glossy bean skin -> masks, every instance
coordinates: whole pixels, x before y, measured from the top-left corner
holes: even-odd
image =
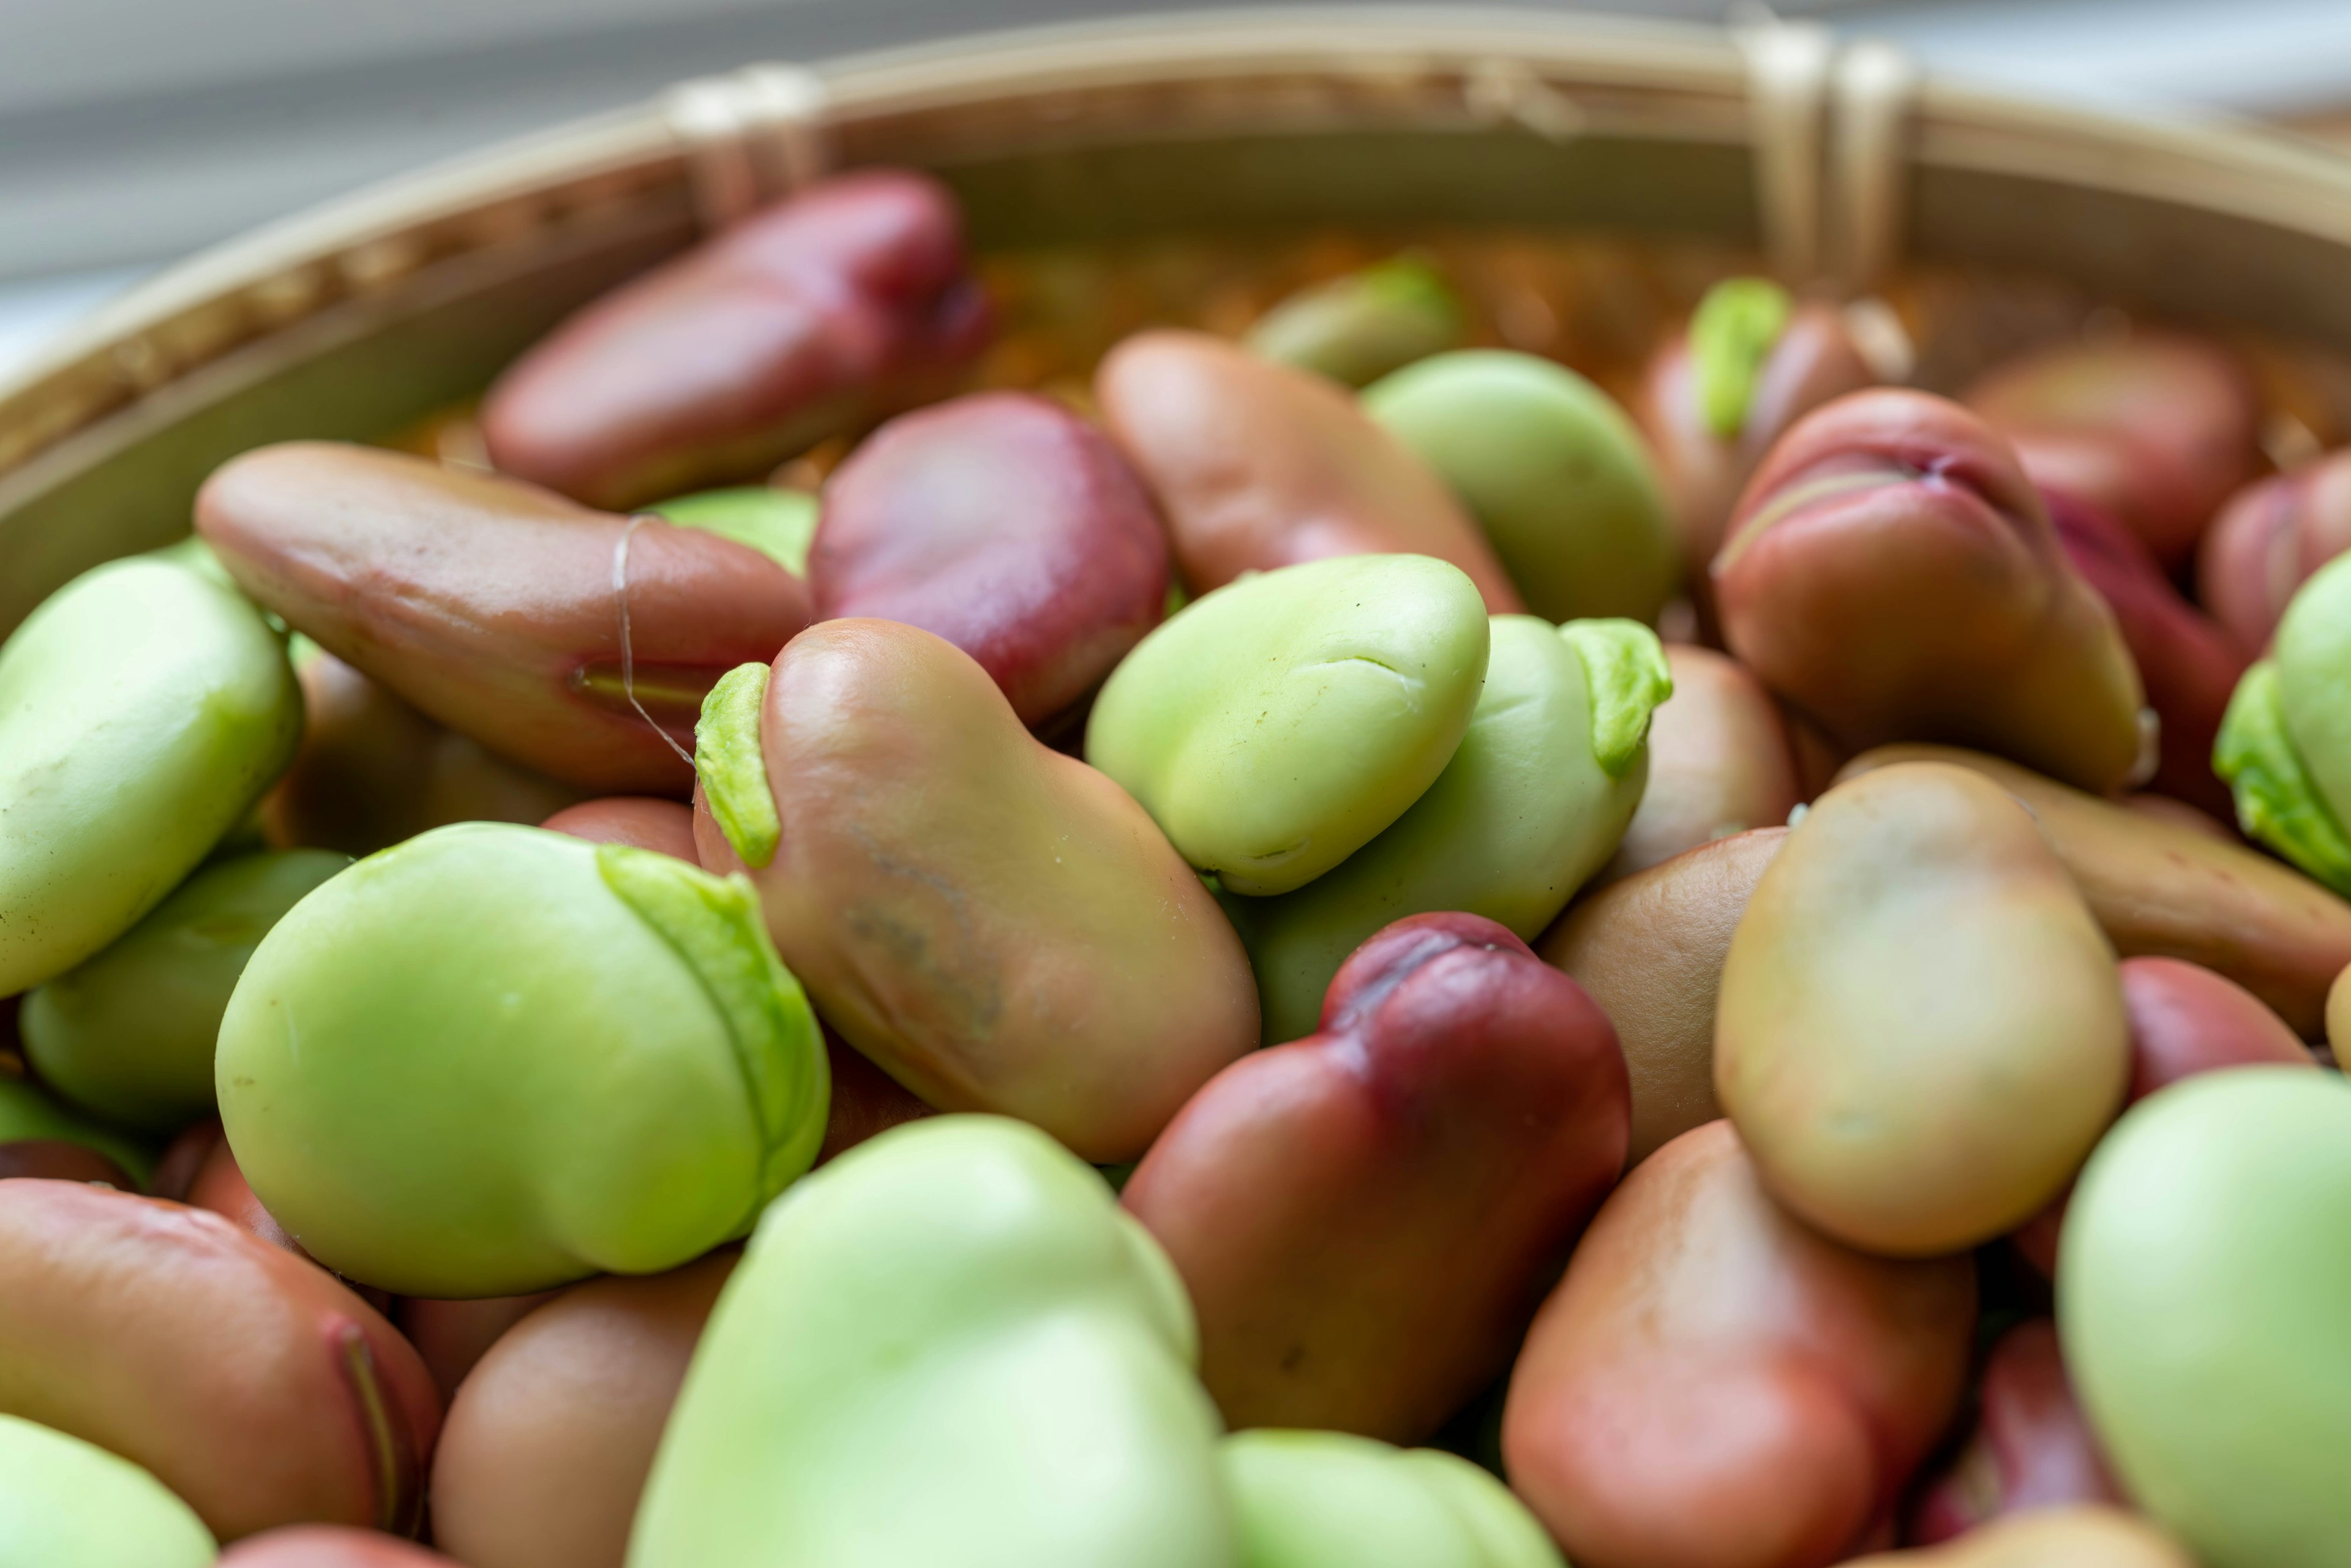
[[[768,1210],[711,1315],[661,1441],[630,1543],[629,1568],[765,1568],[778,1563],[946,1563],[990,1560],[1042,1568],[1240,1568],[1217,1458],[1217,1415],[1192,1375],[1197,1344],[1189,1303],[1171,1265],[1096,1174],[1036,1128],[997,1116],[956,1115],[894,1129],[841,1157]],[[1070,1507],[1069,1477],[1085,1476],[1084,1506]]]
[[[1465,311],[1452,287],[1435,267],[1411,256],[1403,256],[1302,289],[1278,303],[1249,329],[1246,346],[1264,359],[1322,374],[1343,385],[1360,389],[1418,360],[1458,347],[1466,332]]]
[[[1764,455],[1794,422],[1827,402],[1874,385],[1876,380],[1853,342],[1841,316],[1833,307],[1815,303],[1794,306],[1770,350],[1752,371],[1750,388],[1736,426],[1726,433],[1710,423],[1699,392],[1688,331],[1677,331],[1659,348],[1646,368],[1634,412],[1654,451],[1677,527],[1686,579],[1711,608],[1708,568],[1721,546],[1735,502]]]
[[[2249,651],[2265,647],[2295,591],[2321,567],[2351,549],[2351,452],[2338,451],[2313,463],[2254,483],[2232,497],[2205,535],[2199,550],[2198,590],[2209,612]]]
[[[1525,605],[1478,528],[1437,475],[1364,413],[1345,391],[1308,371],[1268,361],[1222,340],[1194,332],[1154,330],[1130,337],[1112,350],[1097,371],[1094,390],[1107,429],[1152,492],[1169,529],[1176,563],[1186,589],[1199,595],[1241,575],[1331,557],[1372,553],[1418,553],[1449,561],[1468,575],[1492,614],[1521,612]]]
[[[1327,1428],[1402,1442],[1422,1439],[1495,1375],[1578,1234],[1620,1173],[1629,1122],[1625,1071],[1612,1027],[1579,986],[1542,963],[1504,927],[1472,915],[1435,913],[1392,923],[1359,948],[1331,984],[1320,1033],[1247,1057],[1205,1085],[1154,1145],[1124,1188],[1123,1202],[1166,1248],[1199,1312],[1203,1380],[1231,1426]]]
[[[455,1300],[407,1297],[392,1301],[390,1318],[414,1347],[431,1374],[445,1406],[475,1365],[508,1330],[561,1291],[540,1291],[520,1296]]]
[[[2179,1082],[2136,1105],[2102,1144],[2078,1183],[2058,1263],[2058,1320],[2067,1366],[2116,1475],[2128,1494],[2209,1568],[2333,1568],[2351,1538],[2351,1504],[2337,1459],[2345,1389],[2351,1386],[2351,1332],[2336,1305],[2351,1277],[2351,1247],[2339,1220],[2351,1198],[2351,1088],[2338,1073],[2251,1066]]]
[[[1722,1115],[1714,1085],[1714,1042],[1719,987],[1729,943],[1757,883],[1787,837],[1787,828],[1759,828],[1710,842],[1601,888],[1573,905],[1536,944],[1539,955],[1579,982],[1609,1016],[1618,1034],[1629,1073],[1632,1120],[1627,1166],[1637,1165],[1676,1137]]]
[[[967,272],[959,214],[951,195],[932,178],[911,171],[872,169],[835,177],[780,203],[587,307],[507,371],[482,405],[483,435],[496,467],[600,507],[624,508],[700,486],[753,475],[833,434],[937,395],[987,340],[991,318],[984,293]]]
[[[214,1568],[457,1568],[455,1560],[410,1542],[380,1532],[329,1525],[296,1525],[272,1531],[235,1544],[219,1559]]]
[[[571,1288],[527,1318],[493,1345],[454,1399],[434,1462],[431,1497],[436,1542],[473,1568],[621,1568],[638,1501],[662,1432],[709,1312],[737,1260],[731,1249],[662,1275],[593,1281]]]
[[[1980,746],[2099,793],[2122,786],[2144,766],[2140,682],[2111,612],[2067,565],[2041,501],[2001,437],[1961,407],[1923,393],[1887,390],[1854,394],[1808,414],[1771,451],[1744,493],[1712,575],[1727,646],[1764,681],[1851,749],[1895,740],[1939,740]]]
[[[1433,1449],[1405,1449],[1331,1431],[1258,1430],[1238,1433],[1224,1440],[1218,1457],[1234,1504],[1243,1562],[1253,1568],[1558,1568],[1563,1562],[1540,1525],[1496,1477],[1455,1455]]]
[[[1611,882],[1663,862],[1688,850],[1754,829],[1779,827],[1809,793],[1800,778],[1788,724],[1765,686],[1738,661],[1695,645],[1674,643],[1666,647],[1674,692],[1651,718],[1646,786],[1615,854],[1600,876]]]
[[[938,634],[977,660],[1032,729],[1056,716],[1092,689],[1161,617],[1169,581],[1167,540],[1149,497],[1115,447],[1093,427],[1058,403],[1026,392],[977,393],[901,416],[865,440],[828,480],[809,567],[818,618],[871,617],[904,622]]]
[[[1439,474],[1472,515],[1532,612],[1552,622],[1620,616],[1652,624],[1680,580],[1678,555],[1663,493],[1639,432],[1608,395],[1576,372],[1539,356],[1501,350],[1464,350],[1424,359],[1365,389],[1363,408]]]
[[[2278,627],[2270,655],[2248,670],[2231,700],[2215,751],[2215,768],[2231,784],[2242,829],[2346,897],[2351,897],[2351,558],[2339,558],[2316,572],[2295,594]]]
[[[533,823],[580,800],[585,792],[514,764],[425,716],[371,678],[299,636],[291,650],[306,707],[302,738],[290,767],[261,803],[259,814],[266,842],[274,849],[321,848],[360,856],[453,821],[475,820]]]
[[[2231,696],[2251,657],[2236,638],[2182,598],[2143,542],[2101,512],[2061,494],[2046,497],[2052,520],[2071,565],[2111,609],[2141,676],[2149,706],[2159,718],[2158,764],[2147,787],[2225,817],[2231,813],[2231,795],[2212,769],[2213,745]]]
[[[1938,1547],[1872,1555],[1853,1560],[1848,1568],[2199,1568],[2189,1556],[2162,1531],[2137,1515],[2116,1507],[2082,1505],[2037,1509],[2001,1519]]]
[[[205,858],[288,763],[301,727],[300,696],[280,638],[198,550],[184,548],[110,562],[78,577],[42,603],[0,646],[0,992],[13,995],[80,965],[133,925]]]
[[[1315,1029],[1328,988],[1351,952],[1395,920],[1437,911],[1464,912],[1495,921],[1523,941],[1541,932],[1617,843],[1645,791],[1647,716],[1668,685],[1664,652],[1646,629],[1628,621],[1578,622],[1558,629],[1534,616],[1493,617],[1486,682],[1468,729],[1442,773],[1397,821],[1337,866],[1295,891],[1274,897],[1227,898],[1224,905],[1249,953],[1270,1042],[1300,1039]]]
[[[322,645],[434,718],[507,759],[586,790],[685,793],[692,773],[664,737],[683,739],[711,682],[745,659],[767,658],[810,619],[806,585],[767,556],[707,530],[595,511],[512,478],[454,470],[402,455],[327,443],[289,443],[248,452],[214,472],[197,497],[197,527],[244,590]]]
[[[1502,1442],[1513,1484],[1578,1568],[1822,1568],[1886,1532],[1898,1496],[1952,1416],[1964,1382],[1975,1308],[1975,1272],[1966,1258],[1900,1262],[1851,1252],[1782,1213],[1766,1195],[1729,1123],[1718,1121],[1682,1135],[1633,1171],[1604,1207],[1536,1322],[1511,1377]]]
[[[675,1266],[747,1231],[764,1203],[808,1167],[823,1135],[829,1081],[818,1027],[799,986],[770,947],[748,883],[717,879],[659,852],[502,823],[445,827],[353,866],[274,927],[247,966],[224,1019],[215,1066],[224,1122],[245,1176],[277,1218],[312,1255],[350,1278],[404,1295],[456,1298],[524,1294],[598,1272],[651,1272]]]
[[[189,1503],[218,1536],[232,1538],[277,1524],[310,1520],[413,1530],[422,1505],[424,1468],[441,1421],[439,1401],[416,1354],[375,1312],[323,1270],[200,1209],[68,1183],[14,1180],[0,1185],[0,1266],[13,1283],[0,1300],[0,1337],[14,1352],[0,1371],[0,1408],[90,1440],[143,1466]]]
[[[588,800],[556,812],[540,824],[543,829],[595,842],[612,842],[653,851],[698,867],[700,862],[694,835],[694,815],[691,808],[677,801],[640,796],[618,796]]]
[[[2013,442],[2027,474],[2043,489],[2069,494],[2108,513],[2143,540],[2168,565],[2186,559],[2223,501],[2260,471],[2257,397],[2244,369],[2219,344],[2181,333],[2141,329],[2117,340],[2064,343],[2000,366],[1966,390],[1964,401]]]
[[[1323,875],[1400,819],[1447,767],[1473,720],[1489,665],[1491,629],[1468,580],[1447,564],[1422,556],[1364,556],[1307,562],[1233,583],[1194,601],[1141,643],[1106,683],[1088,718],[1085,758],[1141,803],[1190,864],[1217,875],[1226,891],[1257,897],[1290,893]]]
[[[1899,1257],[1952,1252],[2014,1229],[2063,1189],[2121,1103],[2130,1073],[2127,1026],[2111,946],[2027,810],[1980,775],[1949,764],[1912,763],[1862,775],[1816,800],[1759,881],[1726,957],[1716,1020],[1716,1091],[1774,1196],[1799,1216],[1848,1244]]]
[[[12,1415],[0,1415],[0,1568],[204,1568],[214,1563],[216,1547],[212,1534],[188,1506],[141,1468],[89,1442]]]
[[[1203,1082],[1257,1042],[1257,995],[1241,946],[1205,888],[1142,809],[1106,777],[1033,739],[980,665],[937,636],[897,622],[850,619],[814,626],[782,651],[756,695],[703,732],[703,810],[726,821],[733,794],[764,809],[774,831],[747,860],[776,945],[839,1034],[931,1106],[998,1110],[1037,1123],[1088,1159],[1134,1159]]]
[[[214,1112],[213,1058],[219,1024],[238,975],[263,935],[295,904],[350,862],[341,854],[319,851],[290,851],[236,857],[201,869],[108,948],[27,996],[19,1019],[27,1058],[49,1085],[117,1124],[166,1134]]]
[[[2213,970],[2252,991],[2305,1039],[2320,1033],[2328,986],[2351,960],[2351,904],[2276,860],[2203,831],[2092,796],[2001,759],[1948,747],[1898,746],[1876,749],[1850,761],[1841,779],[1903,761],[1940,760],[1979,772],[2026,804],[2121,956],[2172,956]]]
[[[2053,1322],[2036,1318],[2010,1330],[1991,1347],[1980,1382],[1976,1421],[1960,1451],[1939,1479],[1931,1482],[1911,1511],[1910,1540],[1930,1546],[2026,1511],[2077,1504],[2125,1505],[2070,1386]]]

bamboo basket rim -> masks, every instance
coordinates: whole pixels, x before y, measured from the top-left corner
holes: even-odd
[[[987,32],[805,67],[819,134],[935,110],[1143,88],[1194,92],[1196,119],[1165,127],[1166,135],[1297,129],[1480,120],[1474,90],[1494,74],[1565,107],[1577,121],[1563,133],[1694,140],[1753,150],[1761,208],[1795,202],[1794,214],[1759,211],[1759,232],[1819,225],[1820,191],[1788,192],[1765,165],[1776,136],[1817,132],[1818,102],[1776,128],[1751,37],[1707,25],[1502,9],[1374,5],[1166,14]],[[473,247],[490,248],[561,215],[546,200],[559,187],[590,201],[674,199],[696,177],[695,144],[672,95],[561,126],[367,187],[195,255],[83,318],[0,383],[0,486],[44,453],[154,398],[235,350]],[[2068,106],[1931,76],[1904,78],[1875,156],[1901,175],[1924,167],[2020,176],[2194,207],[2351,247],[2351,161],[2278,132],[2199,117]],[[1261,102],[1227,89],[1249,80],[1328,91],[1268,92]],[[1088,125],[1074,113],[1057,133],[1082,142]],[[1050,123],[1030,130],[1041,148],[1057,134]],[[1828,37],[1807,23],[1778,30]]]

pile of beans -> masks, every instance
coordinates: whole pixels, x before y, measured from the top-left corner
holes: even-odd
[[[1441,264],[1408,252],[1297,293],[1232,336],[1161,326],[1123,336],[1082,384],[973,390],[1000,311],[936,183],[874,170],[820,183],[584,309],[510,369],[462,425],[470,461],[312,442],[248,451],[210,476],[187,544],[98,567],[58,591],[0,647],[0,993],[14,997],[0,1128],[0,1568],[2340,1568],[2351,1563],[2351,1096],[2325,1042],[2351,1030],[2351,455],[2272,469],[2257,377],[2225,341],[2149,326],[2051,343],[1945,397],[1891,384],[1883,317],[1722,278],[1618,400],[1554,359],[1479,341]]]

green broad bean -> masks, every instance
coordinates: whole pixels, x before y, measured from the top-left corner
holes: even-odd
[[[1468,1461],[1437,1449],[1400,1449],[1370,1438],[1334,1432],[1258,1429],[1227,1437],[1219,1455],[1242,1534],[1244,1568],[1565,1568],[1564,1560],[1540,1523],[1499,1479]]]
[[[1171,1264],[1095,1173],[1036,1129],[1006,1118],[953,1114],[895,1128],[845,1154],[770,1207],[719,1298],[662,1440],[631,1540],[629,1568],[765,1568],[782,1563],[890,1565],[1021,1564],[1023,1568],[1239,1568],[1216,1454],[1218,1418],[1192,1374],[1197,1342],[1190,1304]]]
[[[1441,910],[1483,915],[1530,941],[1546,927],[1586,879],[1609,860],[1642,797],[1646,775],[1646,733],[1650,711],[1672,690],[1662,647],[1647,628],[1625,621],[1576,622],[1557,630],[1533,616],[1497,616],[1491,620],[1491,651],[1485,685],[1468,727],[1444,772],[1392,827],[1304,888],[1277,897],[1226,901],[1258,977],[1269,1044],[1313,1032],[1327,987],[1348,954],[1381,927],[1406,915]]]
[[[798,577],[807,578],[809,555],[819,518],[819,497],[805,491],[772,486],[747,486],[698,492],[655,503],[643,509],[679,526],[705,530],[761,552]]]
[[[1467,730],[1487,671],[1489,620],[1474,585],[1458,568],[1426,556],[1334,557],[1242,579],[1204,596],[1145,638],[1109,678],[1093,706],[1086,738],[1086,758],[1134,796],[1193,866],[1217,874],[1227,891],[1253,896],[1288,893],[1329,872],[1396,821],[1441,774]]]
[[[0,1414],[0,1568],[204,1568],[215,1560],[217,1544],[193,1511],[143,1469],[84,1440],[11,1415]]]
[[[1680,584],[1679,549],[1663,490],[1637,428],[1604,392],[1569,369],[1532,355],[1497,350],[1468,350],[1427,358],[1377,382],[1364,392],[1365,411],[1434,468],[1474,515],[1532,612],[1556,622],[1589,617],[1626,617],[1652,623]]]
[[[2214,768],[2233,786],[2241,824],[2250,833],[2338,892],[2351,897],[2351,840],[2343,824],[2351,820],[2351,556],[2322,568],[2294,596],[2278,627],[2271,658],[2253,665],[2241,679],[2229,706],[2215,749]]]
[[[222,1017],[239,975],[262,936],[299,900],[351,862],[346,855],[313,849],[249,854],[204,867],[116,942],[75,969],[43,985],[26,997],[19,1024],[27,1055],[45,1081],[70,1100],[110,1120],[153,1132],[172,1132],[214,1111],[214,1052]]]
[[[1282,300],[1251,327],[1244,340],[1262,357],[1320,373],[1344,385],[1361,388],[1416,361],[1458,347],[1466,336],[1465,311],[1450,285],[1433,265],[1407,255],[1311,287]]]
[[[282,641],[248,601],[181,559],[142,556],[96,567],[51,596],[0,647],[0,996],[26,989],[74,967],[129,929],[204,860],[287,763],[300,735],[301,703]]]
[[[142,1184],[150,1177],[156,1160],[153,1151],[135,1138],[96,1123],[58,1100],[40,1085],[0,1072],[0,1145],[22,1142],[75,1143],[98,1152]]]
[[[526,1293],[599,1271],[642,1273],[671,1269],[747,1231],[763,1206],[812,1162],[826,1124],[830,1076],[814,1014],[767,939],[752,890],[655,852],[507,824],[463,822],[365,859],[308,896],[265,937],[240,977],[222,1025],[214,1071],[222,1118],[242,1171],[269,1212],[319,1261],[352,1279],[402,1294],[447,1299]]]

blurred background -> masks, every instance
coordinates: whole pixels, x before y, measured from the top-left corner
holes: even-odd
[[[175,257],[350,188],[522,132],[641,99],[676,80],[765,58],[815,58],[996,27],[1231,4],[1227,0],[408,0],[369,5],[319,0],[0,0],[0,373],[68,319]],[[1905,45],[1932,68],[2074,99],[2265,118],[2351,146],[2351,0],[1779,0],[1773,10]],[[1608,0],[1574,8],[1687,20],[1724,20],[1724,0]]]

